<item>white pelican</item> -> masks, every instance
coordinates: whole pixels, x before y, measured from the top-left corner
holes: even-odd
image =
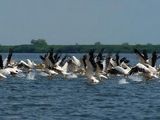
[[[143,65],[145,64],[138,63],[135,67],[133,67],[129,73],[130,75],[134,73],[142,73],[142,74],[146,79],[157,78],[159,77],[157,76],[158,74],[157,70],[153,67],[151,65],[147,64]]]
[[[95,84],[99,83],[100,82],[94,75],[96,67],[95,65],[97,65],[95,63],[93,54],[94,52],[92,49],[89,53],[89,57],[88,55],[83,56],[84,65],[85,67],[85,72],[86,70],[85,74],[90,82],[94,83]]]
[[[6,78],[6,76],[10,75],[14,75],[22,71],[18,69],[17,66],[9,66],[10,61],[12,56],[12,52],[10,51],[8,56],[7,59],[4,60],[8,62],[3,62],[2,55],[0,55],[0,72],[2,77]]]

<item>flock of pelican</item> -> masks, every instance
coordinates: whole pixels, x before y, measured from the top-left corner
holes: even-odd
[[[98,83],[102,80],[107,79],[110,77],[115,76],[122,76],[127,77],[133,74],[140,75],[144,77],[146,79],[159,78],[160,74],[160,70],[156,65],[156,63],[159,57],[156,52],[156,51],[153,52],[151,57],[149,57],[146,51],[146,50],[141,51],[137,49],[134,49],[134,53],[139,57],[139,61],[140,62],[135,65],[131,66],[129,63],[130,61],[125,57],[120,58],[119,54],[117,53],[114,55],[109,54],[107,55],[103,55],[104,49],[100,49],[102,50],[98,53],[95,53],[95,49],[91,49],[88,53],[84,55],[80,58],[79,59],[75,56],[67,55],[63,56],[59,53],[54,53],[53,49],[49,50],[48,53],[43,54],[45,55],[40,55],[41,63],[36,63],[33,61],[29,59],[16,61],[12,59],[13,50],[11,49],[10,48],[7,58],[3,59],[2,55],[0,55],[0,79],[4,79],[10,76],[14,76],[15,77],[19,74],[28,74],[31,72],[35,71],[40,75],[45,76],[49,76],[47,77],[51,78],[58,75],[62,76],[65,78],[77,78],[78,76],[82,76],[86,77],[88,81],[94,83]]]

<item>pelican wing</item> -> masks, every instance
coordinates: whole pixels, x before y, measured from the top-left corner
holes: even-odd
[[[80,60],[78,59],[74,56],[72,56],[72,59],[75,64],[75,65],[80,66],[81,66]]]
[[[0,69],[3,69],[3,62],[2,55],[0,55]]]

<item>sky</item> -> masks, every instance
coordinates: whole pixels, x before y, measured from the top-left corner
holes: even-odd
[[[160,0],[0,0],[0,45],[13,45],[30,44],[31,39],[45,39],[48,44],[60,45],[79,44],[94,44],[95,42],[99,42],[103,44],[121,44],[125,43],[134,44],[145,44],[149,43],[154,44],[160,44],[160,6]]]

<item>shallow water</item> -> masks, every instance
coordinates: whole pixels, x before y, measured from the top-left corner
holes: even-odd
[[[35,120],[39,119],[42,120],[114,120],[118,119],[123,120],[160,120],[160,79],[157,79],[149,81],[144,80],[141,76],[130,76],[129,78],[119,77],[111,77],[107,80],[102,81],[98,84],[94,85],[87,82],[86,78],[82,77],[71,79],[65,79],[62,77],[56,76],[52,78],[43,77],[36,74],[37,73],[33,73],[29,76],[23,75],[16,77],[9,77],[6,79],[0,81],[0,120]],[[38,59],[31,55],[34,60],[39,60]],[[23,58],[21,54],[19,58]]]

